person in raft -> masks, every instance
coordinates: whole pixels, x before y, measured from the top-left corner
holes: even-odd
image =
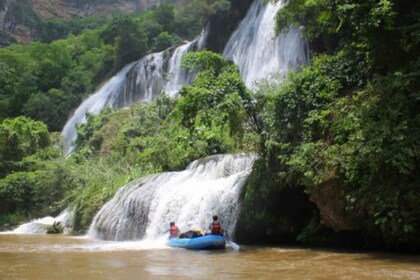
[[[217,215],[214,215],[212,218],[213,221],[211,222],[209,226],[210,234],[217,235],[223,235],[223,229],[220,223]]]
[[[180,239],[187,238],[192,239],[190,238],[195,238],[203,236],[203,234],[200,229],[193,229],[186,232],[182,233],[181,233],[179,237]]]
[[[175,222],[170,222],[170,227],[169,231],[170,235],[169,237],[170,239],[177,238],[178,238],[179,234],[179,229],[175,224]]]

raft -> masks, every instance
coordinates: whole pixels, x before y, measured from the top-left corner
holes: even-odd
[[[181,248],[193,250],[205,250],[220,249],[224,249],[226,245],[226,242],[224,237],[220,235],[205,235],[200,237],[190,238],[178,238],[168,239],[167,244],[170,247],[177,248]]]

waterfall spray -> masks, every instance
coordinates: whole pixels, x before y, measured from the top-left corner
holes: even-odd
[[[153,239],[166,236],[165,231],[169,228],[169,221],[175,221],[182,231],[194,228],[207,229],[213,215],[218,214],[225,229],[229,236],[233,235],[239,208],[239,195],[243,185],[252,168],[256,156],[247,154],[238,154],[234,155],[216,155],[192,162],[185,171],[178,172],[169,172],[153,175],[135,180],[119,190],[112,200],[105,204],[95,217],[89,231],[91,237],[107,240],[120,240]]]

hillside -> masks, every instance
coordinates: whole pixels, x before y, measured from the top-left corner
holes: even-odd
[[[159,5],[163,3],[181,3],[189,2],[185,0],[177,0],[173,1],[169,0],[118,0],[114,1],[106,0],[101,1],[97,0],[72,0],[68,1],[60,0],[4,0],[0,2],[0,46],[3,47],[9,45],[14,42],[23,43],[27,43],[40,38],[40,34],[43,30],[43,23],[47,20],[57,19],[68,20],[72,18],[79,17],[96,16],[105,17],[123,13],[126,14],[141,11],[153,6]]]

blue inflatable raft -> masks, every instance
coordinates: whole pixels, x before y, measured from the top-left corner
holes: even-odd
[[[224,249],[226,245],[225,238],[220,235],[205,235],[200,237],[190,238],[178,238],[168,239],[167,245],[174,248],[182,248],[194,250],[203,250],[220,249]]]

